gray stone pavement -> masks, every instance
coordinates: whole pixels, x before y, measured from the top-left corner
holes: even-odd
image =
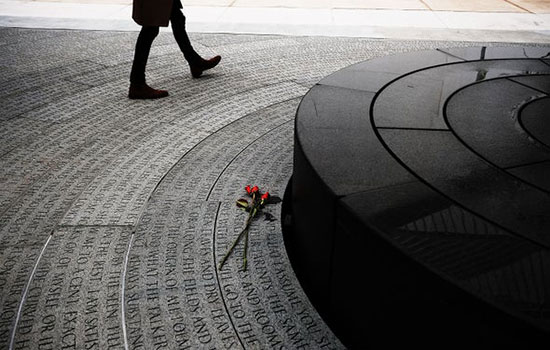
[[[109,349],[281,349],[338,349],[343,347],[309,303],[293,273],[283,244],[280,221],[256,221],[251,229],[248,271],[242,272],[240,247],[220,271],[215,267],[245,223],[245,213],[235,208],[235,200],[244,196],[244,186],[251,183],[282,197],[292,171],[293,117],[301,98],[320,78],[358,61],[400,52],[479,43],[223,34],[191,34],[192,43],[203,56],[223,55],[221,65],[199,79],[193,79],[170,33],[161,33],[154,44],[148,67],[148,81],[152,86],[169,89],[170,97],[155,101],[134,101],[127,99],[128,77],[137,33],[0,28],[0,348],[5,349]],[[278,218],[281,208],[279,204],[265,208]]]

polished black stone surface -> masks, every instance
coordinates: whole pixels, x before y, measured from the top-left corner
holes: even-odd
[[[524,106],[528,115],[532,115],[531,111],[537,104],[532,98],[538,99],[547,95],[531,88],[506,79],[496,79],[472,85],[459,91],[447,102],[447,121],[458,139],[484,159],[501,168],[515,167],[542,161],[550,160],[550,155],[547,150],[538,143],[533,141],[522,129],[520,124],[521,116],[526,114],[518,111],[519,106]],[[543,109],[538,108],[532,112],[538,117],[527,117],[527,122],[531,124],[537,123],[536,118],[540,118],[540,124],[548,123],[549,118],[544,118]],[[536,81],[549,78],[542,76],[538,76],[531,79]],[[478,117],[483,114],[483,118]]]
[[[292,183],[292,209],[294,229],[287,239],[297,253],[292,257],[302,284],[340,338],[351,348],[369,345],[399,345],[410,344],[434,346],[444,341],[445,347],[515,345],[527,346],[550,339],[550,95],[550,46],[528,47],[476,47],[433,50],[380,58],[351,66],[323,79],[303,99],[296,116],[294,173]]]
[[[528,103],[520,113],[519,117],[519,121],[524,130],[535,140],[544,145],[550,148],[550,99],[548,96],[544,96]]]
[[[296,126],[300,133],[299,141],[300,146],[311,162],[324,170],[318,174],[334,193],[339,196],[369,190],[376,187],[389,185],[405,181],[410,181],[414,178],[394,160],[388,153],[378,139],[368,117],[368,110],[374,96],[374,93],[322,85],[317,85],[303,98],[298,111],[300,118],[296,120]],[[372,164],[380,165],[372,168]]]

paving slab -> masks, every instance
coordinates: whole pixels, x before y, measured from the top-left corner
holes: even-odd
[[[483,0],[485,1],[467,0],[458,1],[452,0],[422,0],[431,10],[438,11],[460,11],[483,12],[525,12],[525,10],[520,7],[514,5],[514,2],[510,1],[494,0]]]
[[[526,10],[533,13],[549,13],[550,11],[550,5],[548,1],[542,0],[514,0],[509,2],[516,6]]]

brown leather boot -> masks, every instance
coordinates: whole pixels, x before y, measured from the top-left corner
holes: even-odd
[[[211,58],[207,60],[203,59],[198,63],[194,64],[190,64],[190,68],[193,78],[198,78],[202,75],[203,71],[213,68],[221,61],[221,56],[217,55],[217,56]]]
[[[145,83],[140,84],[132,83],[130,85],[128,97],[131,99],[153,99],[162,98],[168,96],[168,91],[164,90],[160,90],[154,89],[150,87]]]

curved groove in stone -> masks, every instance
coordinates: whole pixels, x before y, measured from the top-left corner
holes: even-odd
[[[483,151],[517,146],[515,131],[511,111],[547,91],[548,64],[538,59],[518,59],[514,56],[548,49],[496,48],[483,47],[419,53],[418,58],[434,57],[416,62],[413,55],[376,59],[345,68],[324,79],[306,94],[297,113],[295,158],[292,191],[293,234],[289,244],[298,252],[293,257],[301,283],[336,333],[348,346],[431,345],[459,337],[460,346],[534,343],[536,338],[547,342],[549,335],[550,319],[538,310],[546,308],[546,300],[550,242],[547,235],[549,224],[547,190],[550,155],[531,145],[523,148],[527,151],[538,150],[541,156],[527,152],[525,157],[516,159],[523,149],[493,158],[484,154],[476,155],[476,140],[486,140]],[[368,275],[373,282],[368,291],[358,292],[357,275]],[[366,179],[352,190],[343,187],[349,179]],[[343,158],[349,162],[337,173],[332,167]],[[441,54],[463,62],[441,63]],[[356,167],[357,159],[363,159],[370,167]],[[417,314],[423,314],[423,325],[415,325]],[[346,155],[342,149],[361,154],[357,158]],[[474,324],[478,321],[488,327],[480,332]],[[372,338],[365,341],[359,335],[368,331]],[[476,118],[477,124],[469,123],[464,117]],[[403,339],[391,339],[397,330]],[[457,127],[458,120],[471,128]],[[488,96],[478,93],[478,88],[484,88]],[[499,124],[508,122],[506,131]],[[406,73],[404,66],[415,67]],[[456,101],[454,113],[448,112]],[[356,137],[353,128],[361,132]]]
[[[51,240],[37,266],[35,277],[31,282],[28,296],[24,305],[20,322],[16,334],[15,348],[19,348],[27,344],[63,344],[76,345],[80,343],[103,348],[109,346],[123,348],[123,343],[120,316],[120,280],[129,236],[127,227],[99,227],[65,227],[57,229],[51,236]]]
[[[194,290],[191,282],[183,285],[186,260],[178,261],[179,279],[173,279],[172,250],[176,242],[178,257],[188,257],[183,244],[195,244],[196,276],[202,277],[201,267],[213,268],[214,254],[220,254],[244,223],[233,202],[242,194],[243,178],[253,181],[281,195],[292,172],[292,127],[287,123],[295,114],[297,99],[269,107],[274,102],[300,97],[325,76],[349,64],[390,53],[472,43],[362,40],[343,38],[248,36],[220,34],[191,34],[202,54],[223,54],[224,63],[200,79],[192,79],[182,67],[183,59],[170,33],[160,33],[150,55],[154,59],[147,72],[151,82],[170,91],[171,98],[154,101],[127,100],[128,68],[132,61],[135,39],[132,33],[33,30],[0,28],[3,43],[0,94],[2,98],[0,176],[0,345],[8,348],[18,308],[22,305],[13,348],[31,346],[120,348],[153,347],[161,332],[174,347],[199,336],[194,331],[207,329],[228,347],[241,348],[234,327],[247,348],[258,348],[244,339],[250,333],[242,323],[233,327],[223,306],[220,290],[202,289],[205,302],[219,300],[196,314],[208,320],[202,328],[198,319],[178,322],[194,315],[175,301],[184,302]],[[244,299],[243,306],[259,338],[292,347],[320,348],[325,334],[329,347],[342,348],[303,294],[286,259],[278,224],[257,223],[250,255],[256,261],[248,277],[238,274],[239,255],[219,277],[223,294],[231,282]],[[440,53],[435,61],[423,54],[410,54],[408,64],[399,66],[399,72],[380,72],[373,84],[403,73],[405,67],[418,67],[419,62],[451,62],[454,58]],[[258,292],[273,328],[257,328],[267,319],[248,305],[247,295]],[[248,287],[260,284],[273,290],[282,290],[292,298],[274,298]],[[156,280],[169,292],[155,300]],[[250,144],[255,138],[276,126],[283,125],[262,139]],[[211,263],[200,266],[201,246]],[[36,262],[47,238],[52,237],[37,266]],[[218,179],[207,202],[205,197],[214,180]],[[281,210],[274,205],[270,213],[278,216]],[[186,227],[194,233],[192,242],[186,232]],[[28,291],[25,302],[20,299],[26,287]],[[191,346],[201,348],[199,340]],[[34,279],[27,280],[34,269]]]
[[[126,278],[128,262],[129,255],[131,250],[135,235],[132,233],[130,238],[124,260],[123,271],[121,277],[121,326],[123,335],[124,347],[125,350],[129,350],[128,341],[127,331],[126,326],[126,317],[125,313],[126,313],[125,307],[126,301],[125,297],[126,287]]]
[[[516,168],[532,164],[542,163],[550,160],[550,155],[546,155],[541,152],[542,156],[540,159],[524,159],[522,164],[499,165],[489,157],[484,155],[473,146],[471,142],[465,141],[461,134],[454,129],[449,120],[449,116],[447,112],[447,108],[453,97],[470,87],[487,82],[496,81],[503,79],[512,81],[516,83],[513,79],[518,77],[507,77],[505,78],[497,78],[471,84],[455,91],[447,100],[444,107],[444,118],[449,128],[460,142],[474,154],[495,168],[507,173],[509,175],[519,181],[524,181],[526,185],[531,186],[539,191],[548,192],[548,190],[530,181],[526,181],[522,178],[508,171],[509,168]],[[523,131],[536,140],[529,132],[529,131],[522,126],[521,117],[522,110],[535,101],[545,98],[546,94],[542,92],[545,95],[533,96],[520,105],[518,110],[514,112],[513,117],[521,127]],[[501,140],[496,134],[492,141],[493,143],[497,143]],[[532,154],[537,154],[538,152],[536,145],[533,145],[533,152],[529,152]],[[477,103],[479,102],[471,98],[472,103]],[[516,149],[519,142],[513,145]],[[530,88],[531,87],[521,84],[520,85]],[[509,145],[508,149],[513,148]],[[535,89],[535,91],[540,91]]]
[[[217,229],[219,210],[220,212],[221,202],[217,209],[214,228],[212,235],[212,257],[214,264],[216,277],[218,288],[220,295],[223,295],[219,275],[218,266],[218,262],[216,256],[216,248],[215,250],[216,242],[216,236],[215,234]],[[242,349],[246,349],[245,348],[244,344],[236,328],[232,318],[229,318],[232,327],[238,339]],[[222,300],[223,304],[226,314],[229,315],[229,311],[226,300],[223,297]]]
[[[251,232],[250,275],[240,272],[240,244],[223,270],[217,271],[217,257],[233,238],[221,232],[235,232],[240,224],[235,219],[234,200],[215,199],[211,196],[198,200],[180,195],[181,190],[164,190],[179,178],[186,180],[194,176],[182,168],[196,156],[201,160],[200,151],[216,144],[221,140],[233,142],[226,137],[245,126],[242,137],[238,137],[239,147],[225,148],[225,152],[231,150],[231,156],[225,158],[221,166],[210,164],[210,171],[216,174],[208,185],[212,189],[216,187],[234,188],[226,182],[243,181],[231,173],[228,178],[228,169],[235,168],[246,169],[248,174],[284,175],[275,170],[279,163],[262,163],[264,152],[280,152],[279,142],[289,144],[292,136],[290,125],[292,115],[270,119],[267,123],[262,118],[267,115],[292,109],[296,102],[294,99],[272,105],[238,120],[206,138],[176,164],[151,197],[144,215],[137,226],[136,241],[129,261],[143,261],[140,273],[132,272],[125,277],[133,282],[129,288],[135,290],[136,285],[148,285],[147,278],[137,284],[135,279],[155,270],[153,261],[145,263],[157,255],[160,262],[167,258],[171,248],[183,244],[199,252],[193,268],[190,260],[176,269],[188,274],[181,278],[179,305],[183,306],[192,291],[208,296],[198,309],[191,307],[181,317],[188,318],[205,322],[201,327],[205,333],[189,333],[189,344],[199,344],[201,339],[209,341],[223,342],[227,346],[274,348],[295,340],[295,346],[305,346],[309,342],[306,329],[315,330],[321,345],[332,344],[339,348],[338,342],[331,334],[300,291],[297,282],[291,278],[292,272],[288,260],[279,251],[283,247],[279,224],[270,226],[278,245],[269,248],[255,237],[265,230]],[[264,286],[273,292],[268,296],[261,291],[256,276],[252,275],[255,270],[254,261],[258,261],[259,245],[263,245],[267,251],[272,250],[277,257],[284,289],[275,288],[275,271],[264,270],[263,275]],[[138,305],[147,304],[149,309],[160,307],[159,312],[169,312],[164,305],[157,305],[153,298],[148,302],[144,295]],[[178,244],[173,240],[178,226],[187,228],[185,238],[181,237]],[[159,285],[158,295],[168,294],[168,300],[176,300],[176,295]],[[213,272],[212,268],[216,269],[215,276],[217,283],[215,293],[208,277]],[[291,310],[298,307],[304,321],[295,320]],[[182,219],[192,221],[181,226],[171,221],[183,215]],[[191,230],[193,220],[199,220],[201,229]],[[214,336],[212,330],[218,327],[226,334]],[[290,152],[284,152],[284,163],[290,163]],[[286,334],[283,322],[287,323],[293,338]],[[291,304],[279,293],[289,292]],[[279,314],[269,311],[269,299]],[[188,170],[199,172],[206,168],[194,166]],[[142,330],[147,327],[143,318],[139,323]],[[126,313],[136,315],[137,309],[128,309]],[[248,302],[264,299],[261,303],[252,305]],[[149,289],[142,292],[146,295],[153,292]],[[213,238],[205,241],[206,233]],[[189,258],[188,253],[182,255],[184,260]],[[200,211],[193,215],[194,206]],[[237,211],[238,219],[242,218],[241,212]],[[130,262],[130,270],[137,271]],[[212,257],[212,261],[205,260],[206,256]],[[262,222],[258,220],[257,226],[262,227]],[[263,325],[257,324],[256,316]],[[281,139],[274,135],[285,135]],[[144,271],[144,263],[149,267]],[[207,251],[205,243],[210,247]]]
[[[376,127],[372,116],[374,115],[373,111],[374,101],[372,102],[370,112],[372,127],[373,125],[373,130],[380,142],[387,152],[387,153],[391,155],[399,165],[405,169],[417,179],[417,180],[446,198],[446,199],[454,202],[454,204],[458,206],[465,211],[474,216],[478,216],[476,212],[469,208],[458,203],[453,201],[453,199],[448,196],[443,192],[434,187],[429,181],[425,179],[421,176],[415,173],[414,169],[408,166],[392,149],[384,140],[383,136],[380,133],[381,130],[386,130],[389,128]],[[508,231],[505,226],[504,228],[497,223],[493,222],[492,224],[509,233],[514,235],[514,232]],[[428,131],[428,129],[407,128],[407,129],[399,128],[401,129],[390,128],[396,130],[413,130]],[[451,129],[432,129],[432,131],[438,131],[451,132]],[[536,244],[538,242],[532,242]]]
[[[511,219],[515,216],[504,216],[497,213],[496,216],[489,211],[481,209],[482,207],[478,206],[477,200],[459,199],[452,194],[453,190],[447,186],[445,182],[438,182],[437,178],[441,176],[440,174],[446,172],[450,174],[454,171],[458,171],[464,166],[466,170],[477,161],[473,159],[465,159],[466,163],[461,166],[457,165],[450,173],[447,169],[432,169],[423,175],[418,172],[418,168],[413,167],[403,159],[399,152],[407,152],[408,147],[404,145],[398,153],[388,142],[387,137],[391,137],[394,143],[398,141],[398,136],[389,136],[393,133],[397,133],[397,130],[406,130],[400,127],[399,119],[397,119],[397,124],[391,127],[380,128],[379,122],[376,121],[376,115],[380,113],[376,108],[377,103],[384,93],[392,85],[388,85],[381,89],[374,98],[371,105],[371,118],[373,129],[379,138],[380,142],[402,167],[406,169],[424,183],[436,191],[463,208],[476,215],[480,215],[490,222],[511,234],[525,238],[537,245],[541,244],[546,247],[550,246],[550,241],[546,241],[543,234],[546,228],[536,228],[532,234],[530,230],[523,229],[519,221],[509,220],[504,220],[501,218],[506,217]],[[489,79],[484,75],[481,80],[476,79],[475,83],[469,83],[462,85],[456,85],[457,89],[446,96],[442,109],[438,114],[441,118],[443,123],[447,126],[457,140],[467,149],[474,154],[478,155],[481,159],[489,164],[494,166],[494,168],[487,168],[486,171],[492,172],[491,179],[485,186],[494,185],[494,177],[498,175],[501,176],[501,182],[506,180],[506,176],[513,178],[517,177],[511,174],[502,176],[502,165],[500,167],[490,161],[473,149],[470,142],[464,142],[459,134],[449,125],[447,111],[448,103],[455,96],[462,91],[467,91],[470,86],[479,86],[481,82],[488,81],[493,81],[506,80],[502,78],[493,79]],[[528,200],[523,204],[530,203],[544,203],[547,198],[534,192],[532,193],[539,199],[534,201]],[[498,63],[509,65],[505,60],[488,61],[492,64],[497,63],[493,70],[501,71]],[[434,139],[434,142],[449,146],[453,140],[447,137],[448,141]],[[426,152],[436,151],[437,147],[432,148],[427,144],[420,147]],[[417,129],[420,132],[423,128],[411,127],[407,122],[405,126],[412,132]],[[416,140],[429,140],[428,136],[419,135]],[[413,79],[419,70],[407,76]],[[415,138],[411,133],[401,135],[407,139],[410,135]],[[402,111],[399,105],[395,105],[396,111]],[[442,158],[435,165],[442,164],[445,162]],[[546,191],[538,186],[532,185],[537,190],[541,190]],[[410,120],[415,120],[416,113],[412,113],[413,118]],[[447,167],[453,166],[449,159]],[[391,82],[392,84],[401,80],[400,78]],[[480,169],[484,167],[480,165],[473,166]],[[546,155],[543,160],[547,160],[549,155]],[[466,63],[461,64],[457,64],[459,68]],[[424,70],[429,71],[432,67],[429,67]],[[465,106],[470,106],[462,104],[458,107]],[[532,207],[523,205],[524,208]],[[444,187],[438,187],[438,183]],[[521,60],[512,60],[514,61],[521,62]],[[541,207],[535,206],[533,209]],[[436,134],[430,134],[431,137]],[[391,122],[395,122],[394,118]],[[419,164],[416,165],[426,167]],[[524,209],[528,211],[531,209]]]
[[[522,60],[486,60],[462,62],[456,62],[427,67],[402,75],[389,82],[378,91],[373,101],[374,111],[373,121],[376,127],[390,127],[426,129],[439,129],[445,127],[442,108],[450,94],[459,89],[474,82],[489,79],[493,77],[513,76],[532,70],[539,72],[548,72],[548,67],[536,59]],[[406,118],[412,114],[416,118]],[[416,103],[420,99],[424,103]],[[446,77],[442,81],[440,77]],[[432,98],[436,95],[440,98]]]
[[[267,131],[263,134],[259,136],[254,140],[247,146],[240,151],[239,153],[235,154],[234,158],[229,162],[227,164],[223,170],[219,173],[219,175],[215,181],[213,182],[211,187],[205,200],[209,200],[211,194],[216,185],[220,179],[226,171],[237,158],[250,147],[250,146],[275,130],[289,123],[290,122],[285,122]]]
[[[27,283],[23,291],[14,322],[12,331],[10,333],[10,340],[8,349],[12,350],[14,345],[16,332],[17,332],[17,327],[18,325],[29,288],[32,281],[36,272],[37,268],[44,253],[53,235],[54,234],[50,234],[43,247],[36,261],[33,269],[30,275]]]
[[[550,148],[550,139],[546,138],[545,140],[544,136],[538,136],[539,131],[536,131],[536,125],[531,125],[532,122],[537,122],[537,120],[531,121],[530,119],[528,123],[525,122],[525,114],[527,109],[537,108],[538,106],[533,107],[533,105],[540,103],[546,103],[546,107],[542,106],[540,117],[544,117],[543,113],[544,110],[548,111],[549,109],[548,102],[550,98],[547,94],[544,96],[539,98],[531,101],[521,107],[521,109],[518,114],[518,121],[523,129],[531,138],[547,148]],[[542,127],[545,125],[541,124],[540,126]],[[528,116],[531,117],[531,115]]]
[[[537,81],[530,80],[526,81],[527,78],[515,78],[509,77],[508,79],[516,83],[534,90],[539,92],[543,94],[550,94],[550,83],[546,82],[546,84],[538,84],[541,82]],[[543,76],[546,74],[537,75],[539,74],[533,74],[526,77],[538,77]]]

